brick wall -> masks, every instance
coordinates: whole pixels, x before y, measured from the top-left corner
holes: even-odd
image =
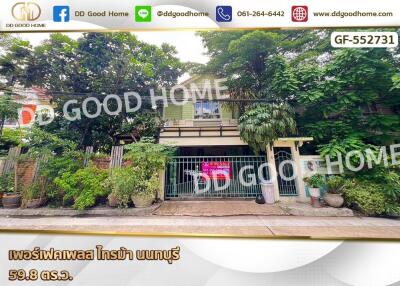
[[[109,169],[111,159],[109,158],[95,158],[93,159],[92,160],[92,164],[97,168],[102,169],[104,170]],[[122,165],[122,167],[127,167],[132,165],[132,161],[128,160],[123,160]]]
[[[34,160],[22,160],[17,162],[16,167],[16,175],[17,191],[21,192],[27,188],[32,184],[36,167],[36,161]]]
[[[109,158],[96,158],[92,159],[92,164],[97,168],[105,170],[109,168],[111,159]]]

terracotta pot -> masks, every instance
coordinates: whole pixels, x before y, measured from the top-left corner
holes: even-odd
[[[47,199],[45,198],[38,198],[40,199],[36,199],[28,200],[26,203],[26,207],[29,208],[38,208],[44,205],[47,201]]]
[[[152,196],[145,192],[143,192],[131,196],[131,198],[136,208],[142,208],[151,206],[155,198],[155,196]]]
[[[344,202],[344,200],[341,194],[336,194],[326,193],[323,198],[326,203],[330,206],[335,208],[339,208],[343,206]]]
[[[116,206],[117,208],[119,203],[117,198],[112,194],[111,193],[108,197],[108,204],[109,206],[115,208]]]
[[[319,197],[317,197],[311,196],[311,204],[313,208],[320,208],[322,207],[320,202]]]
[[[10,194],[4,194],[2,199],[3,207],[6,208],[18,208],[21,206],[22,196],[19,194],[12,193]]]

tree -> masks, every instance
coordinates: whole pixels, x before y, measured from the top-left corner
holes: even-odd
[[[12,100],[11,96],[5,95],[1,95],[0,98],[0,137],[2,136],[3,132],[3,128],[6,120],[14,120],[18,119],[18,109],[22,106]]]
[[[147,114],[159,118],[159,113],[154,112],[150,103],[143,98],[142,109],[135,113],[126,113],[125,108],[120,114],[113,116],[106,114],[103,109],[99,116],[95,118],[88,118],[84,116],[79,120],[69,121],[61,116],[64,104],[69,100],[74,99],[79,102],[72,107],[82,106],[83,100],[89,96],[97,97],[101,102],[107,94],[121,95],[125,92],[132,91],[138,92],[142,96],[148,96],[151,88],[169,87],[177,83],[177,79],[183,72],[183,66],[177,58],[175,48],[165,43],[160,47],[141,42],[133,35],[129,33],[85,33],[78,40],[74,40],[65,35],[59,34],[53,34],[40,45],[35,48],[31,62],[26,72],[29,76],[28,85],[37,85],[47,89],[52,96],[55,109],[56,117],[52,123],[41,128],[63,139],[73,140],[80,147],[91,145],[104,151],[110,149],[113,144],[117,144],[117,138],[121,133],[136,134],[140,137],[142,132],[145,136],[150,135],[148,130],[154,130],[152,136],[156,136],[158,127],[153,124],[162,124],[160,119],[143,121],[136,126],[132,123],[140,121],[135,119],[137,116],[142,117]],[[109,110],[116,110],[116,104],[115,100],[109,100]],[[91,114],[95,113],[96,104],[88,104],[88,110]],[[148,124],[147,128],[142,126]]]
[[[389,111],[394,111],[399,108],[399,95],[400,90],[392,89],[392,78],[398,70],[394,65],[392,55],[386,49],[342,49],[333,53],[332,60],[325,66],[305,68],[299,71],[302,82],[298,96],[298,101],[306,108],[299,120],[301,132],[311,134],[319,145],[346,142],[352,142],[351,138],[369,144],[380,145],[389,143],[399,138],[400,122],[399,115]]]
[[[346,146],[365,146],[385,144],[398,141],[400,126],[399,106],[400,79],[398,49],[333,49],[330,45],[330,30],[318,30],[306,31],[296,30],[294,31],[259,31],[221,32],[203,32],[199,33],[211,59],[207,67],[210,70],[227,77],[231,95],[235,99],[262,99],[271,103],[287,103],[295,109],[297,124],[300,134],[315,137],[311,149],[332,150]],[[239,105],[242,115],[246,115],[248,108],[239,102],[233,105]]]
[[[241,138],[251,146],[256,152],[261,151],[265,151],[266,146],[280,137],[286,137],[290,135],[294,135],[296,132],[296,123],[294,119],[294,111],[288,104],[269,104],[265,105],[255,105],[248,109],[244,115],[239,118],[240,124],[239,126]]]
[[[4,46],[7,47],[5,54],[0,57],[0,75],[4,78],[7,87],[12,87],[17,84],[25,85],[28,76],[26,73],[26,68],[29,64],[31,60],[32,54],[32,48],[28,41],[26,41],[16,38],[8,39],[7,40],[11,41]]]

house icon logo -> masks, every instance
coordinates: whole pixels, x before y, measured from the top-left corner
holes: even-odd
[[[12,15],[16,20],[21,21],[34,21],[38,19],[40,17],[41,13],[41,9],[39,5],[33,2],[17,2],[12,8]]]

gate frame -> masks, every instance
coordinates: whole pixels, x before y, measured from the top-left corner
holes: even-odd
[[[290,147],[297,175],[296,180],[296,184],[298,191],[297,196],[280,196],[279,192],[279,188],[277,182],[277,176],[271,176],[272,180],[274,184],[274,192],[276,201],[291,202],[310,202],[306,195],[305,184],[303,181],[303,175],[302,171],[300,154],[299,149],[303,144],[303,142],[314,140],[312,137],[295,137],[293,138],[280,138],[272,143],[272,147],[269,143],[266,147],[266,157],[269,164],[270,170],[269,169],[270,175],[274,174],[276,167],[274,154],[273,147]],[[159,199],[161,200],[165,200],[165,175],[166,171],[165,168],[159,171],[160,182]]]
[[[275,147],[286,147],[290,148],[292,154],[292,158],[294,162],[295,171],[297,175],[295,181],[298,194],[293,196],[280,196],[278,183],[277,176],[271,176],[274,185],[274,189],[275,199],[279,201],[290,202],[294,202],[298,201],[303,202],[308,202],[309,200],[306,196],[305,185],[302,179],[303,175],[302,172],[300,156],[299,147],[301,147],[303,142],[300,138],[283,138],[273,142],[273,144],[268,144],[266,148],[267,160],[270,164],[270,166],[272,174],[277,170],[275,162],[274,150],[272,149]]]

